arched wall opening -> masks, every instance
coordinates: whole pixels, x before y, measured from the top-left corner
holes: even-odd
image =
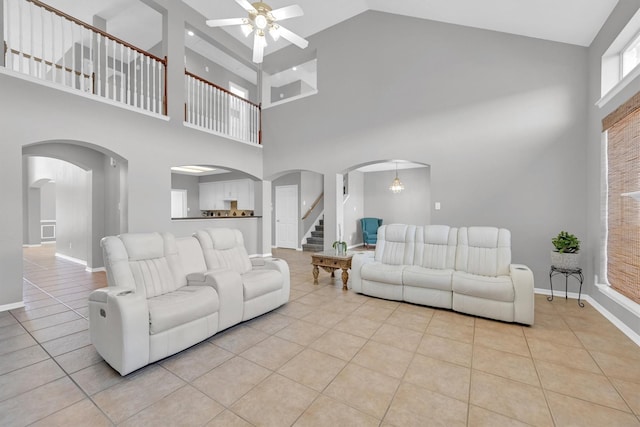
[[[313,171],[300,169],[283,171],[270,177],[271,181],[271,243],[272,247],[277,247],[312,251],[321,250],[323,243],[323,232],[316,230],[324,213],[324,175]]]
[[[382,219],[383,224],[401,223],[410,224],[429,224],[431,220],[431,169],[429,165],[405,160],[378,160],[354,165],[336,175],[337,196],[336,205],[336,231],[335,240],[345,241],[350,248],[362,246],[363,239],[360,219],[368,217]],[[390,187],[396,176],[404,186],[400,192],[392,192]]]
[[[87,265],[87,270],[94,271],[104,268],[100,242],[103,236],[119,234],[127,231],[127,161],[114,153],[91,144],[75,141],[44,141],[23,147],[23,245],[36,245],[48,241],[56,241],[56,254]],[[42,216],[52,212],[51,203],[55,214],[55,239],[43,239],[41,222],[52,220]],[[48,188],[53,183],[55,190],[53,196]]]
[[[313,171],[293,170],[281,171],[269,177],[272,185],[272,247],[280,247],[278,227],[283,228],[278,221],[278,202],[276,194],[276,188],[290,185],[301,186],[302,176],[309,174],[317,183],[317,193],[323,196],[310,219],[303,223],[302,219],[306,214],[305,204],[310,199],[301,196],[298,201],[300,205],[297,219],[300,244],[296,248],[315,252],[331,248],[333,242],[338,240],[346,242],[349,248],[359,247],[363,245],[363,240],[360,219],[368,216],[382,219],[383,223],[430,224],[432,213],[431,186],[431,168],[429,164],[399,159],[381,159],[353,165],[336,173],[324,174]],[[316,238],[315,225],[326,215],[329,219],[329,227],[325,221],[321,240]],[[395,194],[389,188],[397,174],[405,189]],[[333,210],[335,205],[335,212],[326,212],[326,208]],[[335,195],[335,201],[326,199]],[[327,186],[335,187],[327,191]]]

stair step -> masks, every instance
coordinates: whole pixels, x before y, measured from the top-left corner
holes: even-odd
[[[322,231],[324,230],[324,226],[322,225],[316,225],[315,227],[315,231]]]
[[[322,230],[320,231],[311,231],[311,236],[314,237],[323,237],[324,233]]]
[[[303,251],[320,252],[322,252],[324,250],[324,246],[321,244],[309,244],[307,243],[302,245]]]
[[[310,244],[323,245],[324,241],[325,240],[321,237],[311,237],[307,238],[307,243]]]

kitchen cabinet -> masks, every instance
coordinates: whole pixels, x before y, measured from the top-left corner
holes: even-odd
[[[230,201],[237,201],[237,208],[241,210],[254,210],[254,182],[249,179],[213,182],[205,182],[199,184],[200,190],[200,210],[226,210],[230,209]]]

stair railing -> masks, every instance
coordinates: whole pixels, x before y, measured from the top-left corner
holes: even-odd
[[[155,113],[166,115],[166,67],[167,61],[117,38],[95,27],[37,0],[3,0],[5,20],[5,67],[11,70],[128,105]]]
[[[185,89],[187,96],[187,101],[185,107],[185,121],[190,124],[207,129],[216,133],[238,139],[242,141],[261,145],[261,106],[251,102],[205,79],[185,70]]]
[[[301,219],[304,220],[307,218],[324,197],[324,192],[322,192],[314,202],[307,212],[303,215]]]

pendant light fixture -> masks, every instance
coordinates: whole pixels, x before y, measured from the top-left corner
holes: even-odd
[[[404,190],[404,186],[398,177],[398,166],[396,161],[396,175],[389,188],[393,193],[399,193]]]

